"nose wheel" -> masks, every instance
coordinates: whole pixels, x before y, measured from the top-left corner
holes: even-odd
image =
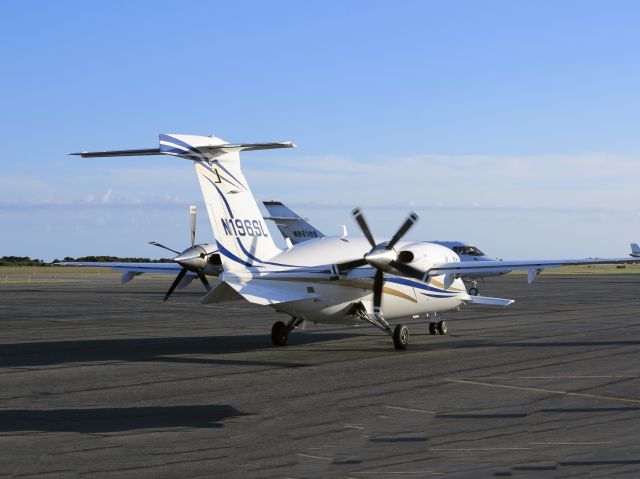
[[[409,342],[409,331],[407,326],[403,324],[400,324],[395,327],[393,334],[393,343],[396,350],[406,350]]]
[[[477,281],[473,281],[472,284],[472,285],[468,290],[468,294],[473,296],[477,296],[479,294],[478,283]]]

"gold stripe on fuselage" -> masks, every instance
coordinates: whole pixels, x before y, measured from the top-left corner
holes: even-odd
[[[277,281],[302,282],[311,283],[328,284],[336,286],[338,285],[347,287],[371,290],[373,286],[371,282],[362,280],[339,280],[339,284],[336,280],[309,278],[288,278],[266,277],[254,278],[259,279]],[[386,294],[395,296],[412,302],[417,303],[417,299],[403,292],[388,286],[383,286],[383,293]]]

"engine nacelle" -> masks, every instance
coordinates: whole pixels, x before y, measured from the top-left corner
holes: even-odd
[[[452,262],[460,262],[459,256],[450,249],[446,247],[437,244],[426,242],[416,242],[414,243],[409,243],[397,246],[396,248],[398,252],[397,261],[411,266],[421,271],[426,271],[437,264]]]

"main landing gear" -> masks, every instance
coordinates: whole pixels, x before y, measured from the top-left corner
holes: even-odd
[[[478,285],[478,281],[472,281],[472,285],[468,290],[468,294],[473,296],[477,296],[479,293]]]
[[[282,321],[278,321],[273,324],[271,332],[271,339],[274,346],[284,346],[287,344],[288,334],[304,322],[304,318],[294,317],[286,324]]]
[[[429,333],[432,335],[440,334],[441,335],[446,335],[448,330],[447,322],[439,319],[439,315],[434,313],[430,319],[429,328]]]

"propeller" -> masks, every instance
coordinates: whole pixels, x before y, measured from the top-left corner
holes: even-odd
[[[181,254],[179,252],[168,247],[157,242],[153,241],[149,241],[148,243],[155,246],[168,250],[177,254]]]
[[[196,221],[196,211],[197,209],[195,205],[190,205],[189,210],[190,235],[191,239],[191,246],[182,252],[179,252],[159,243],[151,240],[149,244],[171,251],[178,255],[172,260],[179,264],[182,268],[171,285],[164,298],[164,302],[170,297],[188,272],[192,272],[196,274],[205,287],[208,292],[212,289],[203,271],[207,264],[207,257],[209,253],[199,245],[195,245]]]
[[[424,273],[410,266],[399,260],[398,255],[394,248],[396,245],[418,220],[418,216],[412,212],[403,223],[393,236],[390,241],[377,244],[360,209],[356,208],[352,213],[356,222],[357,222],[372,248],[362,259],[342,263],[338,266],[339,270],[346,270],[361,266],[368,264],[376,269],[373,286],[373,299],[374,313],[378,316],[382,317],[382,295],[385,272],[397,271],[408,277],[422,280],[424,277]]]

